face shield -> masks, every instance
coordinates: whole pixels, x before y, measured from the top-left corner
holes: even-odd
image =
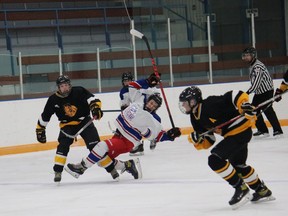
[[[183,114],[189,114],[191,112],[191,108],[188,103],[188,101],[179,101],[178,104],[178,106],[180,110]]]

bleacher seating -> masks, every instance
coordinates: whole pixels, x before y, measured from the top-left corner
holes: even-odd
[[[100,48],[100,61],[101,75],[104,91],[118,90],[121,84],[119,78],[123,72],[133,71],[133,56],[131,44],[130,23],[123,1],[113,0],[100,1],[92,0],[81,1],[71,0],[67,1],[61,0],[48,1],[44,0],[20,0],[1,0],[0,5],[0,49],[6,50],[6,39],[5,34],[7,26],[12,43],[12,52],[6,53],[17,55],[18,51],[22,51],[22,60],[25,92],[33,94],[37,88],[41,89],[36,94],[43,96],[43,91],[49,88],[49,84],[54,83],[59,73],[59,60],[58,51],[61,47],[63,67],[63,72],[69,75],[79,83],[83,81],[97,92],[97,66],[96,49]],[[173,72],[176,85],[184,85],[188,83],[208,83],[208,52],[206,36],[203,40],[189,40],[187,21],[174,14],[172,21],[171,19],[172,37]],[[136,29],[144,33],[149,40],[150,46],[158,66],[158,71],[162,73],[164,86],[169,86],[169,76],[170,76],[168,43],[167,16],[168,12],[153,1],[130,1],[134,5],[128,5],[128,12],[134,20]],[[235,80],[248,79],[248,77],[239,77],[240,69],[248,67],[238,57],[240,52],[247,44],[226,45],[216,46],[212,42],[212,65],[215,72],[215,82],[223,81],[223,72],[217,71],[231,70],[233,75],[226,80]],[[152,72],[151,60],[145,44],[142,40],[136,39],[137,70],[139,77],[147,75]],[[12,63],[16,72],[1,70],[0,75],[0,85],[10,86],[4,92],[15,91],[15,86],[19,86],[18,62],[15,56],[13,62],[7,61],[4,65],[8,68]],[[281,57],[263,58],[264,63],[270,66],[287,63],[287,56]],[[257,50],[270,50],[275,48],[279,45],[266,43],[267,44],[257,44]],[[223,56],[237,53],[237,60],[233,59],[226,60]],[[43,83],[43,88],[38,87]],[[217,72],[219,76],[217,81]]]

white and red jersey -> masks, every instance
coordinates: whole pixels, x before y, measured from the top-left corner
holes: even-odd
[[[143,137],[149,140],[155,140],[160,141],[169,140],[166,135],[165,131],[163,131],[162,126],[159,121],[156,120],[151,113],[143,109],[143,103],[133,103],[124,110],[122,112],[117,118],[115,122],[116,127],[122,135],[130,141],[136,146],[139,145],[140,141]]]

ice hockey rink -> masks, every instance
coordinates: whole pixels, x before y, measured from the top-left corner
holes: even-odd
[[[134,215],[165,216],[174,216],[195,215],[199,216],[248,215],[267,215],[287,216],[288,206],[288,127],[283,127],[285,135],[280,139],[269,138],[258,140],[252,140],[249,145],[248,163],[252,165],[276,197],[276,201],[264,202],[256,204],[249,203],[237,210],[232,210],[228,203],[235,190],[208,168],[207,161],[208,151],[197,151],[192,145],[187,142],[187,136],[182,136],[174,142],[167,142],[159,143],[153,153],[149,148],[149,143],[145,142],[145,155],[140,157],[143,173],[143,179],[135,180],[127,173],[122,174],[119,182],[115,182],[105,170],[95,165],[77,180],[64,171],[62,178],[62,182],[58,185],[53,182],[53,173],[52,169],[54,157],[54,150],[14,155],[9,155],[0,157],[1,168],[0,187],[1,194],[0,199],[0,216],[32,215],[51,216],[101,215],[110,216],[121,215],[130,216]],[[77,162],[89,152],[82,146],[72,148],[68,158],[68,162]],[[131,158],[127,153],[119,158],[125,160]]]

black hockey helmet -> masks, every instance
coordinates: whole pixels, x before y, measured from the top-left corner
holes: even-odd
[[[192,99],[193,99],[198,103],[202,101],[202,93],[200,89],[196,86],[191,86],[187,88],[182,91],[179,97],[179,101],[188,101],[188,102]]]
[[[191,109],[192,109],[198,105],[202,100],[202,93],[200,89],[196,86],[190,86],[182,91],[179,96],[179,107],[182,112],[188,114],[186,110],[183,107],[183,102],[185,102],[187,101]]]
[[[69,77],[66,75],[61,75],[57,78],[56,83],[56,85],[59,87],[60,84],[65,83],[70,84],[71,86],[71,81]]]
[[[155,112],[160,106],[161,108],[162,103],[162,99],[159,93],[156,93],[152,94],[147,98],[145,106],[145,109],[150,112]],[[152,110],[148,110],[146,106],[146,105],[149,101],[153,100],[158,105],[156,109]]]
[[[257,50],[253,47],[248,47],[244,49],[242,53],[242,58],[245,54],[249,54],[254,58],[256,58],[257,54]]]
[[[124,72],[122,75],[122,84],[123,86],[123,82],[128,80],[133,81],[134,79],[134,78],[131,72]]]

